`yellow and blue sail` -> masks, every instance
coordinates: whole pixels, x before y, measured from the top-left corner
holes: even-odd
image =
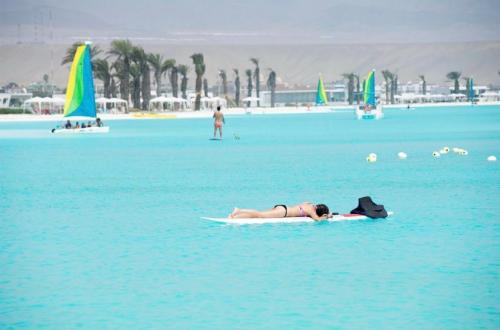
[[[375,89],[375,70],[372,70],[368,75],[365,81],[365,83],[363,87],[363,94],[364,104],[366,105],[370,105],[374,107],[376,106]]]
[[[75,54],[71,67],[66,92],[66,99],[64,107],[64,117],[80,116],[85,117],[96,117],[95,97],[90,49],[90,45],[85,44],[78,47]]]
[[[326,105],[327,103],[327,98],[326,93],[323,82],[321,76],[319,78],[317,90],[316,99],[316,105]]]

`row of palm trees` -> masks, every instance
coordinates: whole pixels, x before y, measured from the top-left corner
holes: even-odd
[[[187,91],[189,66],[182,64],[177,64],[175,59],[167,58],[155,53],[148,53],[140,46],[134,45],[128,40],[113,40],[110,45],[110,49],[106,52],[104,57],[98,57],[104,52],[97,46],[91,45],[91,54],[95,78],[103,81],[104,97],[117,97],[118,91],[122,99],[131,99],[134,108],[147,109],[151,94],[151,73],[154,78],[156,89],[156,95],[160,95],[163,76],[167,76],[171,86],[173,97],[179,97],[179,74],[181,77],[180,90],[182,98],[187,98]],[[196,53],[189,56],[193,64],[196,77],[195,84],[195,110],[199,110],[201,104],[202,88],[205,96],[208,96],[208,81],[204,76],[206,69],[203,53]],[[222,81],[223,95],[229,102],[238,106],[240,105],[240,78],[238,69],[233,69],[235,76],[235,92],[234,99],[228,98],[227,75],[225,70],[219,70],[219,75]],[[252,96],[254,78],[255,84],[256,96],[260,97],[260,73],[259,60],[255,58],[249,59],[255,66],[254,70],[246,70],[248,82],[247,86],[248,96]],[[78,47],[83,42],[75,42],[67,50],[61,64],[71,63]],[[271,91],[271,103],[274,108],[274,95],[276,84],[276,74],[271,68],[267,82],[267,86]]]
[[[395,104],[395,96],[398,90],[398,74],[387,70],[382,70],[381,72],[385,82],[385,87],[386,103]],[[354,73],[343,73],[343,78],[347,80],[348,102],[351,106],[355,101],[359,104],[361,99],[360,86],[360,81],[359,76]],[[453,93],[458,94],[460,89],[459,80],[461,76],[461,72],[455,71],[447,73],[446,77],[454,83]],[[419,75],[422,85],[422,92],[425,96],[427,92],[427,82],[424,75]],[[470,83],[471,79],[470,77],[461,77],[466,83],[467,98],[469,98],[471,94],[469,91],[471,87]],[[364,80],[362,84],[364,86],[365,82]],[[356,87],[356,93],[353,92]]]
[[[127,100],[130,97],[135,108],[147,109],[151,94],[151,70],[155,81],[157,95],[160,95],[160,90],[163,76],[167,75],[171,85],[173,96],[178,98],[179,90],[179,74],[181,78],[180,90],[183,98],[187,98],[187,87],[189,67],[183,64],[177,65],[175,59],[165,59],[161,54],[146,53],[142,47],[134,45],[128,40],[115,40],[111,42],[109,50],[104,58],[97,57],[103,52],[98,46],[91,46],[91,54],[95,78],[103,81],[104,97],[117,97],[119,88],[120,97]],[[72,62],[76,49],[83,43],[76,42],[68,48],[61,64],[64,65]]]
[[[255,89],[257,101],[257,105],[260,106],[260,73],[259,60],[256,58],[250,58],[250,60],[255,66],[254,70],[248,68],[245,72],[247,79],[247,96],[252,97],[253,90],[255,81]],[[231,100],[228,95],[227,78],[227,74],[225,70],[219,70],[219,76],[221,79],[223,94],[225,98],[236,106],[240,106],[241,85],[239,73],[239,69],[235,68],[233,69],[234,77],[234,90],[235,92],[234,99]],[[269,68],[269,74],[266,85],[271,94],[271,107],[275,106],[276,75],[275,71]],[[251,102],[247,100],[247,105],[249,106]]]

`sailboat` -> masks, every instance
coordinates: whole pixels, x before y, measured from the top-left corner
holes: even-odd
[[[99,118],[96,119],[96,108],[90,48],[90,42],[86,42],[85,44],[78,47],[75,54],[70,70],[66,92],[66,98],[64,108],[64,117],[68,119],[79,120],[82,122],[82,126],[66,125],[51,130],[53,134],[64,133],[68,134],[91,133],[109,133],[109,127],[103,125]],[[89,120],[95,121],[92,125],[86,126]]]
[[[316,105],[327,105],[327,97],[323,82],[322,78],[320,75],[318,82],[317,92],[315,101]]]
[[[363,87],[363,96],[364,104],[360,105],[356,110],[356,115],[358,119],[379,119],[383,118],[383,114],[381,105],[377,105],[375,94],[375,69],[369,72]]]

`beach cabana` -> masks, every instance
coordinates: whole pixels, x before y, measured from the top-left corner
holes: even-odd
[[[260,98],[259,97],[255,97],[251,96],[250,97],[246,97],[241,100],[246,107],[248,107],[257,106],[258,102],[262,102]]]
[[[46,97],[42,98],[38,97],[34,97],[27,100],[23,103],[23,109],[25,112],[28,111],[35,114],[58,114],[63,113],[65,100],[58,98],[52,98]]]
[[[123,100],[124,99],[112,98],[106,98],[102,97],[97,99],[96,100],[96,109],[98,113],[114,113],[112,114],[121,113],[126,113],[128,112],[128,108],[127,101]]]
[[[495,102],[500,101],[500,92],[496,92],[488,91],[480,95],[479,100],[482,102]]]
[[[190,107],[188,101],[182,98],[174,97],[169,97],[161,96],[151,99],[149,102],[149,111],[154,112],[177,111],[187,111]]]
[[[219,105],[222,109],[227,107],[227,102],[224,98],[218,97],[202,97],[201,100],[201,109],[204,110],[215,110]]]
[[[453,99],[451,100],[457,102],[464,101],[466,99],[466,95],[464,94],[459,93],[455,94],[451,93],[453,94],[448,95]]]

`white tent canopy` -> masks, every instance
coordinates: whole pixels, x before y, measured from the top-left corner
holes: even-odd
[[[246,97],[241,100],[245,106],[256,106],[260,103],[258,102],[262,102],[262,100],[258,97],[252,96],[248,96],[250,97]]]
[[[106,98],[102,97],[97,99],[96,100],[96,111],[99,113],[127,113],[128,111],[128,106],[127,101],[122,99],[116,98]]]
[[[27,110],[33,113],[40,114],[46,114],[63,113],[65,100],[58,98],[53,98],[45,97],[43,98],[39,97],[35,97],[27,100],[23,103],[23,108],[25,112]]]
[[[201,97],[200,102],[200,110],[215,110],[219,105],[222,109],[227,107],[227,103],[226,99],[219,97]],[[193,104],[195,101],[195,97],[193,94],[192,99]]]
[[[149,102],[149,110],[152,111],[162,112],[165,111],[184,111],[189,110],[190,106],[188,101],[182,98],[174,97],[169,97],[161,96],[151,99]]]

